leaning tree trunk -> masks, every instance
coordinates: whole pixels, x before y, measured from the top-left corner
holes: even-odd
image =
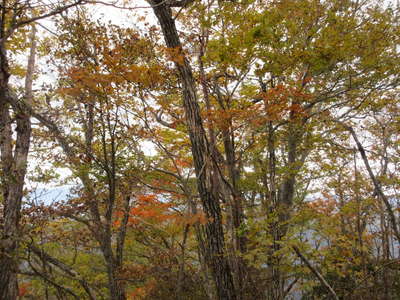
[[[23,194],[24,181],[27,168],[27,159],[30,145],[31,125],[29,113],[19,110],[15,112],[16,132],[15,148],[13,144],[12,120],[10,114],[10,101],[16,101],[15,97],[11,96],[8,84],[9,73],[6,52],[4,43],[0,45],[0,64],[1,68],[0,73],[0,145],[1,157],[0,161],[2,174],[1,179],[1,188],[3,204],[3,214],[0,250],[0,299],[15,300],[18,296],[18,286],[17,279],[18,265],[17,254],[19,243],[19,226],[21,205]],[[32,98],[32,83],[35,61],[35,55],[36,47],[35,36],[36,32],[34,27],[32,27],[31,42],[31,46],[25,82],[25,101],[31,102]]]
[[[212,158],[205,131],[203,127],[196,91],[195,82],[190,65],[182,50],[175,23],[172,14],[169,2],[157,0],[151,0],[148,2],[152,5],[156,16],[161,26],[166,44],[172,53],[177,53],[177,57],[173,58],[182,83],[183,101],[189,133],[197,181],[197,186],[204,211],[208,219],[208,223],[205,226],[206,237],[205,246],[207,259],[211,269],[217,290],[218,299],[228,300],[237,298],[235,293],[232,275],[228,260],[225,253],[225,244],[223,231],[221,210],[219,202],[218,191],[219,188],[212,179],[217,174],[213,174]],[[188,1],[174,2],[174,6],[184,6]]]

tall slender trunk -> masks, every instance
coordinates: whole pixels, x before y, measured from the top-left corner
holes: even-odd
[[[102,250],[104,258],[105,258],[107,271],[110,299],[115,300],[125,300],[126,298],[125,291],[123,287],[122,287],[118,278],[118,273],[120,266],[116,260],[113,253],[111,246],[110,248],[111,243],[111,239],[107,240],[109,241],[104,241],[105,245],[102,246]]]
[[[158,0],[152,0],[148,2],[153,6],[154,12],[161,26],[167,47],[174,50],[178,50],[179,57],[175,59],[175,65],[177,69],[182,83],[183,101],[189,133],[193,158],[197,180],[197,186],[205,214],[209,221],[205,226],[206,237],[205,246],[207,259],[211,269],[217,290],[218,298],[226,300],[236,299],[236,297],[230,265],[226,256],[224,235],[222,223],[222,218],[218,192],[220,187],[215,185],[213,168],[212,155],[203,126],[196,91],[195,82],[190,65],[181,48],[181,45],[171,10],[167,2]]]
[[[3,215],[0,250],[0,299],[15,300],[18,296],[18,284],[17,280],[18,266],[17,254],[19,246],[19,227],[21,204],[22,203],[24,182],[27,169],[27,159],[30,145],[31,127],[30,117],[29,113],[19,110],[15,112],[16,132],[15,148],[13,142],[12,121],[10,115],[10,105],[9,101],[14,101],[17,99],[12,99],[9,94],[8,77],[9,79],[7,56],[4,43],[0,45],[0,63],[1,67],[0,76],[0,143],[2,175],[1,182],[1,188],[4,208]],[[36,31],[32,26],[31,39],[31,46],[25,82],[25,101],[32,102],[32,84],[35,61],[36,43],[35,39]]]
[[[253,293],[249,284],[249,275],[246,264],[241,255],[245,254],[246,250],[246,237],[240,231],[240,227],[242,226],[244,217],[243,206],[243,196],[239,189],[238,185],[240,177],[240,173],[237,164],[235,154],[235,147],[233,134],[230,129],[223,130],[223,139],[230,187],[229,187],[231,203],[230,201],[232,224],[231,228],[232,244],[232,265],[235,285],[237,292],[238,299],[247,299],[245,295]],[[230,128],[232,128],[232,124],[230,124]]]
[[[270,229],[271,234],[273,238],[273,244],[270,250],[269,257],[269,270],[271,282],[268,288],[269,299],[274,300],[280,300],[285,298],[285,277],[281,270],[281,258],[273,255],[281,249],[281,241],[286,234],[288,229],[287,221],[289,220],[293,204],[295,193],[296,178],[306,156],[306,152],[300,152],[298,147],[302,140],[304,133],[303,127],[306,121],[301,118],[292,110],[289,116],[286,147],[287,163],[286,161],[287,171],[278,187],[275,179],[276,173],[276,163],[274,139],[274,131],[271,121],[268,125],[268,138],[267,142],[269,157],[269,192],[270,212],[276,212],[278,217],[276,221],[272,222]]]

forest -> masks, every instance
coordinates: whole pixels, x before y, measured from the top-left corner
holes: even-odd
[[[400,63],[400,5],[399,1],[349,0],[0,0],[0,300],[34,299],[55,300],[318,300],[383,300],[400,299],[400,174]]]

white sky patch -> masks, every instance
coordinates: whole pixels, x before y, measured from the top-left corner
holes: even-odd
[[[141,144],[140,145],[143,150],[144,154],[148,156],[154,156],[158,153],[157,152],[155,145],[150,141],[143,141],[139,143]]]

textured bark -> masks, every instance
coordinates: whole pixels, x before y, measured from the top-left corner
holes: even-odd
[[[16,136],[15,147],[12,146],[13,142],[10,112],[8,79],[9,77],[6,52],[4,43],[0,45],[1,56],[0,61],[1,68],[0,83],[1,88],[0,95],[0,143],[2,175],[1,187],[4,207],[0,249],[0,299],[5,299],[12,300],[17,299],[18,293],[18,286],[17,279],[18,265],[17,254],[19,243],[19,226],[21,205],[23,194],[24,181],[27,169],[27,159],[30,145],[31,125],[29,114],[21,110],[15,111],[16,127]],[[32,99],[32,84],[35,61],[36,44],[35,39],[36,31],[33,26],[31,37],[31,49],[28,62],[27,73],[25,83],[25,101],[29,103]]]
[[[109,239],[107,236],[102,243],[101,247],[104,258],[105,258],[108,278],[108,283],[109,289],[110,299],[121,300],[125,300],[126,298],[125,291],[117,277],[118,277],[118,271],[120,266],[115,258],[113,251],[111,247],[111,235]]]
[[[12,300],[17,298],[18,294],[17,273],[18,263],[16,259],[16,253],[18,249],[18,228],[23,189],[31,131],[30,114],[18,107],[17,98],[13,96],[9,86],[9,79],[10,75],[6,47],[6,42],[18,28],[22,27],[44,18],[59,14],[66,10],[83,2],[80,0],[54,9],[39,15],[28,17],[31,6],[20,5],[18,1],[11,2],[6,0],[2,0],[0,7],[0,148],[1,154],[0,158],[1,170],[1,190],[3,206],[3,219],[0,225],[0,299]],[[34,47],[35,34],[33,30],[32,37],[32,44],[25,85],[26,90],[25,99],[27,103],[31,99],[35,46]],[[13,147],[13,138],[10,114],[10,108],[14,109],[16,127],[15,132],[16,136],[15,147]]]
[[[229,195],[226,196],[230,198],[231,220],[231,235],[232,239],[231,246],[232,247],[231,256],[234,281],[238,299],[246,299],[246,294],[251,295],[255,289],[250,290],[249,281],[249,273],[246,264],[240,255],[246,253],[246,238],[244,234],[240,233],[240,229],[244,219],[243,204],[243,196],[239,189],[238,184],[240,177],[240,172],[237,166],[237,163],[235,155],[235,151],[234,136],[230,129],[226,129],[222,131],[222,136],[224,144],[224,149],[226,160],[226,165],[229,177],[227,184],[228,184]],[[230,124],[230,128],[232,128],[232,124]]]
[[[275,200],[274,208],[277,212],[278,217],[278,221],[273,223],[271,228],[274,240],[272,253],[275,253],[281,249],[281,243],[288,230],[288,224],[287,222],[290,218],[292,212],[293,202],[295,194],[296,177],[303,163],[302,155],[305,155],[305,152],[299,153],[298,147],[302,140],[304,133],[302,126],[304,125],[293,112],[291,112],[288,126],[287,149],[287,170],[282,183],[279,187],[279,190]],[[279,300],[284,299],[285,291],[285,275],[281,268],[281,264],[279,256],[275,257],[271,254],[271,271],[272,283],[270,297],[275,300]]]
[[[204,211],[208,219],[208,223],[205,226],[206,237],[205,248],[208,262],[213,275],[219,299],[236,299],[231,271],[225,252],[225,244],[222,223],[222,217],[218,194],[219,187],[215,185],[213,167],[210,149],[203,126],[197,97],[195,83],[190,65],[181,49],[181,45],[175,24],[172,14],[171,9],[165,1],[149,1],[161,26],[167,47],[178,52],[179,57],[175,57],[175,64],[182,82],[183,102],[190,139],[192,152],[197,180],[197,186]]]

